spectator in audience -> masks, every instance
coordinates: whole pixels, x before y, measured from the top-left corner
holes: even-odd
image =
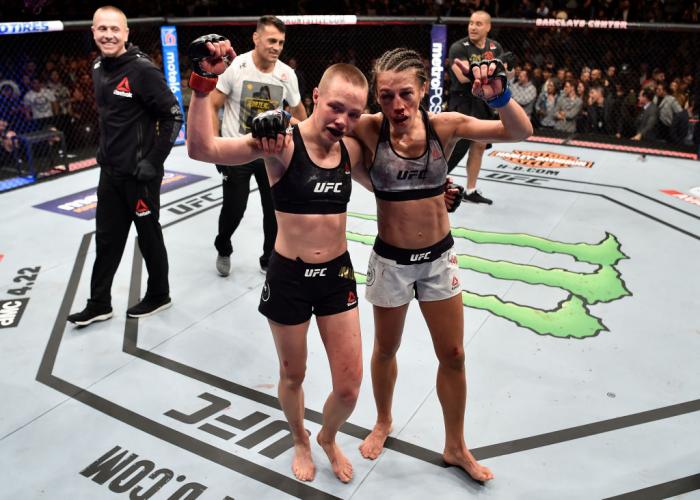
[[[571,80],[567,80],[564,85],[563,94],[557,101],[554,112],[554,117],[555,121],[554,126],[555,129],[563,132],[572,133],[576,132],[576,120],[582,108],[582,101],[576,94],[575,83]]]
[[[553,73],[551,67],[545,66],[542,70],[542,76],[543,80],[542,83],[538,89],[538,94],[547,92],[547,84],[549,81],[553,81],[557,87],[558,83],[554,81]]]
[[[655,68],[653,72],[652,73],[652,79],[657,85],[665,83],[665,73],[663,69],[659,68]]]
[[[536,89],[538,94],[541,90],[543,86],[544,82],[543,69],[538,66],[533,68],[531,75],[531,80]]]
[[[302,100],[303,103],[308,117],[309,116],[310,116],[313,111],[314,107],[313,101],[310,95],[305,95]]]
[[[546,128],[553,128],[555,124],[555,120],[554,115],[557,102],[560,98],[557,85],[555,79],[549,79],[545,84],[546,88],[545,91],[541,92],[536,103],[536,113],[541,127]]]
[[[294,57],[290,57],[286,64],[293,69],[297,77],[298,82],[299,92],[302,96],[306,95],[310,95],[310,90],[308,86],[307,78],[305,72],[299,69],[298,60]],[[356,64],[346,61],[342,61],[354,65]]]
[[[613,10],[612,19],[620,20],[628,22],[634,22],[639,20],[638,15],[632,7],[630,0],[621,0],[618,7]]]
[[[590,82],[591,78],[591,71],[589,67],[585,66],[584,66],[581,71],[579,78],[579,81],[586,83]]]
[[[32,118],[37,129],[41,129],[53,125],[53,119],[58,111],[58,104],[54,95],[50,90],[44,87],[41,81],[37,78],[31,79],[31,88],[24,96],[23,101],[26,107],[30,109]]]
[[[688,145],[692,144],[692,136],[690,124],[693,108],[691,100],[687,100],[680,112],[674,114],[672,122],[669,131],[669,142],[676,145]]]
[[[604,87],[606,86],[603,78],[603,74],[601,69],[599,68],[593,68],[591,71],[590,86],[599,85],[603,86]]]
[[[535,13],[537,18],[545,18],[549,17],[550,12],[550,8],[547,1],[545,0],[540,0],[540,1],[537,8]]]
[[[584,83],[584,82],[580,80],[576,82],[576,94],[581,100],[582,106],[581,111],[578,116],[576,120],[576,130],[580,132],[586,130],[588,123],[588,108],[587,106],[589,94],[589,89],[588,84]]]
[[[643,88],[639,94],[639,104],[642,109],[642,111],[637,118],[636,122],[637,133],[631,139],[636,141],[643,140],[652,140],[656,139],[656,131],[658,123],[658,110],[657,106],[653,101],[654,95],[654,91],[648,88]]]
[[[537,91],[530,79],[530,75],[529,71],[525,69],[521,69],[517,74],[517,80],[511,87],[512,97],[524,110],[529,117],[531,117],[533,112],[535,101],[537,97]]]
[[[70,121],[71,109],[71,98],[70,91],[67,86],[63,83],[60,73],[55,69],[49,73],[49,80],[46,86],[46,88],[52,92],[55,98],[57,105],[57,111],[55,119],[55,125],[60,130],[66,130]]]
[[[555,76],[553,77],[556,81],[557,87],[561,90],[563,87],[564,83],[566,80],[566,73],[567,69],[565,68],[558,68],[556,71]]]
[[[606,79],[608,83],[607,88],[609,92],[614,92],[615,88],[615,85],[617,81],[617,68],[614,64],[607,67],[606,75]]]
[[[576,82],[576,95],[581,99],[583,103],[586,103],[588,99],[589,86],[588,84],[580,80]]]
[[[659,122],[657,126],[657,138],[663,140],[670,140],[670,129],[675,115],[682,112],[683,108],[678,102],[674,96],[668,93],[666,84],[658,84],[655,89],[656,95],[655,104],[657,105],[659,114]]]
[[[610,134],[614,123],[612,114],[613,112],[613,102],[611,98],[606,97],[605,92],[602,86],[596,85],[589,90],[587,101],[586,112],[587,120],[585,126],[582,131],[600,134]]]
[[[17,147],[16,133],[10,129],[7,121],[0,119],[0,166],[10,164],[14,158],[14,153]]]
[[[24,132],[30,130],[31,114],[29,110],[23,103],[20,97],[19,90],[19,86],[13,81],[5,80],[0,87],[0,117],[9,123],[10,127],[17,132]]]

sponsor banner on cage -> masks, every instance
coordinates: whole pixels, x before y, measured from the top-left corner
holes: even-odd
[[[40,21],[18,22],[4,22],[0,23],[0,35],[11,35],[35,33],[40,33],[52,31],[63,31],[63,23],[60,21],[54,20],[56,21]]]
[[[447,34],[447,26],[442,24],[435,24],[431,30],[431,67],[430,82],[429,105],[429,111],[433,113],[438,113],[442,112],[443,96],[444,70],[444,63],[446,54]]]
[[[161,41],[164,71],[167,84],[177,99],[182,114],[184,117],[184,109],[181,88],[181,77],[179,67],[177,32],[175,26],[161,26]],[[185,144],[185,123],[183,122],[177,138],[174,144]]]
[[[628,29],[628,24],[626,21],[614,20],[590,19],[592,20],[576,19],[537,18],[535,23],[537,27],[555,27],[578,28],[611,29]]]
[[[97,189],[93,188],[39,204],[33,207],[86,220],[90,220],[95,218],[97,202]],[[207,178],[206,176],[170,171],[166,171],[161,186],[161,193],[168,192]]]
[[[593,161],[582,160],[575,156],[546,151],[529,151],[515,150],[511,152],[499,151],[490,152],[489,156],[504,160],[510,163],[529,167],[548,168],[564,168],[577,167],[590,168],[594,165]]]
[[[288,15],[276,16],[287,25],[309,25],[313,24],[330,25],[353,25],[357,24],[357,15]]]

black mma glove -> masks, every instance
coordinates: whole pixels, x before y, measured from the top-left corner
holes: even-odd
[[[200,37],[191,42],[188,48],[188,56],[191,62],[193,69],[189,81],[189,87],[195,91],[202,94],[206,94],[215,89],[218,79],[218,75],[203,69],[199,63],[213,56],[207,46],[207,42],[220,42],[228,40],[224,37],[217,34],[208,34]],[[224,57],[223,60],[227,66],[230,61],[228,57]]]
[[[266,138],[275,139],[278,134],[285,134],[288,127],[291,116],[289,113],[281,109],[274,109],[259,114],[253,118],[251,126],[252,136],[257,139]]]
[[[460,205],[462,201],[465,190],[466,189],[462,186],[451,182],[446,185],[446,191],[452,189],[457,189],[458,191],[455,197],[454,201],[452,205],[448,210],[449,213],[455,212]]]
[[[133,172],[133,174],[137,181],[142,182],[146,182],[150,181],[154,179],[160,175],[160,169],[151,163],[147,158],[142,158],[137,164]]]
[[[194,72],[199,75],[206,78],[217,78],[217,75],[202,69],[199,63],[203,60],[212,56],[209,49],[206,47],[207,42],[219,42],[228,40],[224,37],[217,34],[209,34],[201,36],[190,43],[187,53]]]
[[[488,76],[488,80],[500,80],[502,85],[502,91],[498,94],[493,96],[488,100],[482,97],[491,108],[499,108],[505,106],[510,99],[511,95],[510,89],[508,87],[507,72],[501,60],[497,59],[493,59],[491,60],[484,60],[477,62],[472,62],[470,65],[470,73],[469,78],[473,81],[475,80],[474,73],[474,68],[484,65],[489,67],[492,63],[496,65],[495,69],[492,75]]]

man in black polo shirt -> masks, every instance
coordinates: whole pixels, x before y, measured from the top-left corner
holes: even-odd
[[[468,63],[494,59],[503,59],[504,52],[500,44],[494,40],[486,38],[491,28],[491,17],[486,11],[476,11],[471,15],[468,26],[468,36],[452,44],[449,50],[448,59],[449,72],[451,81],[448,110],[458,112],[481,119],[497,119],[496,112],[489,107],[483,100],[472,95],[471,91],[472,83],[468,78],[464,77],[461,71],[455,69],[454,59],[459,59]],[[449,171],[455,168],[468,150],[469,154],[467,162],[467,184],[463,199],[470,202],[492,204],[492,200],[484,197],[475,189],[482,162],[482,157],[487,145],[483,143],[464,140],[460,140],[456,145],[448,162]],[[511,66],[507,65],[510,79]]]

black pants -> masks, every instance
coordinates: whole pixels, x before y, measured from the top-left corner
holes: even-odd
[[[169,296],[168,269],[168,260],[159,219],[161,175],[146,183],[137,182],[136,179],[115,177],[102,168],[97,192],[98,200],[96,212],[96,256],[91,279],[91,302],[107,306],[111,305],[111,286],[125,247],[132,221],[136,226],[139,247],[145,261],[148,274],[146,297],[159,298]]]
[[[466,115],[481,119],[493,119],[497,118],[493,110],[482,100],[471,95],[471,93],[455,92],[449,97],[448,107],[448,111],[458,112]],[[459,139],[454,148],[448,160],[448,172],[450,172],[457,166],[467,153],[470,147],[472,141],[465,139]],[[487,150],[492,146],[488,143]]]
[[[277,225],[268,178],[263,160],[256,160],[248,164],[233,166],[217,165],[217,169],[223,174],[224,178],[222,182],[223,194],[223,202],[219,218],[218,231],[215,241],[215,246],[220,256],[228,256],[233,252],[231,237],[239,225],[246,209],[250,190],[250,178],[254,175],[258,185],[263,211],[263,229],[264,233],[263,258],[268,259],[273,249],[277,231]]]

